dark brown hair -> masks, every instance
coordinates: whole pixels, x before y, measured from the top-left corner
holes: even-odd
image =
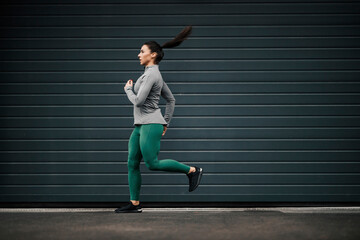
[[[178,34],[178,35],[171,40],[167,42],[166,42],[161,46],[155,41],[149,41],[144,43],[144,45],[147,45],[151,52],[151,53],[156,52],[157,54],[156,58],[154,63],[157,64],[161,61],[164,56],[163,48],[173,48],[180,45],[184,40],[188,38],[192,31],[192,26],[190,25],[186,27]]]

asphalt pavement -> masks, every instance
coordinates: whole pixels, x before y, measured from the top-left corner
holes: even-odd
[[[244,239],[248,240],[257,239],[274,239],[279,240],[284,239],[288,240],[295,239],[335,239],[339,240],[360,239],[360,207],[301,207],[297,208],[287,207],[278,208],[143,208],[143,213],[114,213],[115,208],[0,208],[0,238],[5,240],[20,239],[30,240],[35,239],[43,240],[58,239],[74,239],[78,240],[87,239],[134,239],[139,240],[146,239],[165,239],[169,240],[174,239],[232,239]]]

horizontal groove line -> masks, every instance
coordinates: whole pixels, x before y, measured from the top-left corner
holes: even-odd
[[[258,36],[254,35],[254,36],[241,37],[235,36],[220,37],[216,36],[205,36],[200,38],[205,39],[233,39],[260,38],[272,38],[270,39],[277,38],[287,38],[285,39],[294,38],[304,39],[309,38],[327,38],[325,39],[332,38],[359,38],[360,36],[360,35],[307,35],[303,35],[300,37],[288,35],[289,36],[283,35],[279,36],[273,35],[275,36]],[[91,37],[93,38],[87,37],[19,37],[7,38],[5,37],[1,39],[8,40],[45,40],[64,39],[68,40],[69,39],[81,40],[86,39],[97,39],[101,40],[112,39],[132,39],[134,38],[126,37]],[[147,37],[143,37],[142,39],[146,39],[151,38],[153,37],[151,36]],[[228,50],[234,48],[227,48]],[[214,50],[214,47],[210,49]],[[168,61],[172,59],[170,59],[165,60]],[[353,49],[351,48],[346,48],[349,49]],[[107,47],[106,49],[103,50],[107,50]],[[77,50],[78,51],[82,49]],[[131,49],[126,49],[129,50]]]
[[[332,118],[336,117],[337,119],[338,117],[345,118],[355,118],[360,116],[360,115],[353,114],[343,115],[338,114],[336,115],[238,115],[225,115],[216,116],[212,115],[207,116],[207,115],[192,116],[180,115],[176,116],[176,118],[231,118],[313,118],[317,118],[321,117],[322,118],[327,117]],[[65,115],[57,116],[50,115],[46,116],[42,115],[38,116],[20,116],[16,115],[18,116],[4,116],[0,117],[0,118],[7,119],[9,118],[14,119],[35,119],[44,118],[48,119],[51,118],[80,118],[78,119],[87,118],[113,118],[124,119],[133,118],[133,116],[119,116],[115,115],[97,116],[99,115],[86,116],[80,115],[82,116],[63,116]]]
[[[269,104],[265,105],[261,104],[218,104],[182,104],[176,104],[176,107],[187,107],[185,108],[192,107],[235,107],[315,107],[313,106],[320,107],[330,107],[337,106],[356,107],[360,106],[360,104],[304,104]],[[0,108],[13,108],[24,107],[28,108],[32,107],[45,108],[52,107],[50,108],[57,107],[64,107],[68,108],[79,107],[102,107],[100,108],[112,107],[133,108],[133,107],[134,106],[126,104],[128,105],[123,104],[123,105],[110,104],[104,105],[105,104],[91,105],[78,105],[74,104],[70,105],[63,105],[60,104],[56,105],[0,105]],[[165,104],[159,104],[159,107],[165,107]]]
[[[126,2],[118,3],[57,3],[55,2],[50,4],[48,3],[9,3],[5,4],[8,6],[97,6],[101,5],[104,6],[109,5],[107,6],[122,5],[138,5],[142,6],[147,4],[141,3],[134,3],[130,1]],[[256,2],[250,1],[246,1],[238,3],[224,0],[222,3],[211,3],[209,4],[216,5],[223,5],[223,3],[227,3],[237,5],[261,5],[265,3],[263,2],[265,1],[254,1]],[[326,2],[322,1],[316,1],[316,0],[309,3],[310,2],[304,2],[300,1],[294,2],[293,3],[310,5],[317,4],[335,4],[335,5],[339,4],[338,2],[330,1]],[[193,1],[195,2],[177,3],[173,3],[169,2],[165,4],[169,5],[185,5],[183,4],[190,5],[197,5],[203,3],[201,2]],[[279,3],[280,2],[275,1],[273,2],[265,2],[268,5],[278,5]],[[356,1],[343,1],[343,3],[356,3]],[[150,5],[161,5],[165,3],[154,3]],[[280,4],[285,4],[281,1]]]
[[[207,39],[254,39],[252,38],[261,39],[279,39],[283,38],[290,39],[304,39],[308,38],[325,39],[341,39],[346,38],[344,39],[359,38],[360,36],[358,35],[351,36],[347,35],[339,35],[335,36],[331,35],[311,36],[305,36],[307,35],[299,36],[293,36],[289,35],[291,36],[202,36],[194,37],[190,38],[193,40],[202,39],[200,40]],[[20,39],[33,40],[41,40],[64,39],[88,39],[93,40],[100,39],[98,40],[115,39],[147,39],[150,37],[2,37],[1,40],[16,40]],[[170,38],[172,37],[159,37],[156,39],[165,39]]]
[[[196,27],[201,29],[208,28],[240,28],[238,27],[245,28],[256,28],[260,27],[265,28],[287,28],[290,26],[284,25],[233,25],[230,24],[222,26],[216,25],[200,25]],[[360,24],[338,24],[324,25],[326,26],[319,24],[307,25],[302,25],[296,24],[298,25],[291,26],[296,28],[301,27],[310,28],[319,27],[324,28],[341,27],[348,28],[359,27],[360,25]],[[153,26],[143,25],[137,25],[135,26],[96,26],[96,28],[104,28],[109,29],[116,28],[137,29],[142,28],[153,29]],[[13,28],[50,28],[47,26],[0,26],[0,29]],[[161,29],[161,28],[165,29],[183,27],[182,25],[160,25],[156,27],[158,28],[156,29]],[[55,28],[76,28],[74,29],[81,28],[88,28],[85,26],[69,26],[61,27],[55,26]]]
[[[242,161],[214,162],[192,161],[181,161],[182,163],[191,164],[217,165],[242,165],[246,164],[257,165],[261,164],[270,165],[300,165],[298,164],[311,166],[312,165],[332,165],[343,164],[356,165],[360,164],[360,161],[329,162],[325,162],[315,160],[311,160],[311,162],[307,161],[296,161],[292,162],[286,161],[280,161],[276,162],[270,161],[266,162],[262,161]],[[9,162],[3,161],[5,162],[0,162],[0,165],[28,165],[32,164],[43,165],[93,165],[101,164],[99,165],[122,165],[126,166],[128,162],[124,161],[112,161],[105,162],[89,161],[77,162],[73,161],[69,162],[65,161],[48,162],[36,161],[13,161]],[[146,167],[145,162],[140,162],[140,166]]]
[[[91,193],[85,194],[80,194],[76,193],[72,194],[56,194],[54,193],[50,194],[50,193],[46,194],[42,193],[36,194],[28,194],[15,193],[11,194],[0,194],[3,196],[40,196],[38,195],[45,196],[95,196],[99,195],[104,196],[129,196],[129,194],[128,193],[122,194],[117,194],[113,193],[109,194],[102,194],[104,193],[98,194]],[[344,195],[350,195],[348,194],[343,194],[345,193],[337,194],[332,194],[328,193],[324,194],[319,194],[315,193],[309,194],[304,193],[298,194],[291,194],[287,193],[281,194],[276,194],[272,193],[266,194],[259,194],[253,193],[255,194],[249,194],[243,193],[245,194],[226,194],[226,196],[280,196],[332,196],[339,196],[344,197]],[[183,197],[184,195],[183,193],[179,194],[143,194],[142,192],[141,196],[176,196]],[[191,195],[198,196],[222,196],[225,194],[208,193],[202,194],[194,193]],[[349,194],[352,196],[360,196],[360,194]],[[178,185],[176,186],[182,187],[186,187],[186,185]],[[171,186],[175,186],[173,185],[168,185]]]
[[[210,96],[208,95],[223,96],[234,95],[238,96],[259,95],[360,95],[360,92],[345,92],[329,93],[315,92],[309,93],[303,92],[305,93],[175,93],[172,95],[177,96],[187,96],[185,95],[194,96],[192,95],[199,96]],[[95,94],[73,93],[62,93],[46,94],[42,93],[36,94],[30,93],[32,94],[0,94],[0,97],[5,96],[67,96],[65,97],[72,96],[82,96],[80,97],[87,96],[126,96],[126,93],[99,93]]]
[[[322,118],[327,117],[332,118],[336,117],[343,118],[355,118],[360,116],[360,114],[358,115],[354,114],[342,115],[339,114],[335,115],[243,115],[239,116],[235,115],[229,116],[231,115],[213,116],[214,115],[208,116],[204,115],[196,116],[189,116],[179,115],[175,117],[177,118],[231,118],[313,118],[317,118],[321,117]],[[46,119],[53,118],[115,118],[124,119],[133,118],[133,116],[122,116],[112,115],[100,116],[96,115],[90,116],[54,116],[52,115],[46,116],[40,115],[42,116],[8,116],[0,117],[0,119],[4,118],[30,119],[35,118],[48,118]]]
[[[360,138],[210,138],[212,139],[206,138],[165,138],[161,141],[179,141],[183,142],[192,141],[280,141],[284,140],[289,141],[296,141],[300,140],[305,141],[342,141],[359,141]],[[0,139],[0,142],[10,142],[25,141],[29,142],[34,141],[46,141],[44,142],[53,141],[81,141],[85,142],[89,141],[92,142],[107,141],[105,142],[112,141],[129,141],[128,137],[124,138],[98,138],[84,139],[78,138],[64,139],[59,138],[59,139],[22,139]]]
[[[114,176],[123,175],[129,175],[127,174],[129,173],[126,172],[122,173],[0,173],[0,176],[4,176],[25,175],[33,176],[44,175],[49,175],[53,176],[58,175],[94,175],[116,175]],[[244,172],[238,173],[225,172],[221,173],[206,173],[207,177],[209,175],[225,175],[227,176],[232,175],[236,176],[241,174],[242,175],[270,175],[268,176],[277,175],[306,175],[313,176],[311,175],[316,175],[319,173],[262,173],[242,173]],[[182,173],[169,173],[163,172],[165,173],[141,173],[142,176],[165,176],[163,175],[172,176],[181,176],[184,174]],[[338,175],[359,175],[360,177],[360,173],[321,173],[321,175],[331,175],[329,176]]]
[[[283,152],[291,152],[295,153],[300,152],[315,152],[317,153],[322,152],[326,153],[331,152],[337,153],[342,152],[349,152],[353,153],[356,152],[360,152],[360,150],[356,149],[349,149],[343,150],[345,149],[322,150],[317,150],[309,149],[305,150],[301,149],[295,150],[287,149],[289,150],[163,150],[160,152],[165,153],[174,153],[179,152],[183,153],[192,152],[204,153],[213,152],[217,153],[220,152],[242,153],[246,152],[251,153],[263,153],[276,152],[274,153]],[[7,153],[5,154],[12,153],[128,153],[128,150],[14,150],[0,150],[0,154],[3,153]]]
[[[330,61],[334,62],[343,61],[351,62],[352,61],[356,61],[360,60],[360,58],[280,58],[282,59],[276,58],[245,58],[233,59],[235,58],[229,59],[215,59],[211,60],[207,59],[187,59],[167,59],[166,62],[223,62],[244,61],[248,62],[265,61],[294,61]],[[139,60],[125,59],[118,60],[116,59],[78,59],[74,60],[68,59],[40,59],[42,60],[34,59],[26,59],[24,60],[0,60],[0,63],[4,63],[9,62],[9,63],[24,62],[132,62],[136,63]]]
[[[252,51],[263,50],[327,50],[325,51],[332,50],[359,50],[360,48],[358,47],[321,47],[323,48],[315,47],[280,47],[282,48],[270,47],[266,48],[256,47],[248,48],[240,47],[222,48],[218,47],[200,48],[196,48],[184,47],[180,49],[171,49],[171,51],[177,52],[175,51],[192,50],[200,51],[217,50],[229,50],[227,51],[236,50]],[[136,48],[105,48],[107,49],[101,48],[80,48],[82,49],[77,48],[73,49],[69,48],[65,49],[52,48],[40,49],[31,49],[27,48],[25,49],[0,49],[0,52],[7,52],[20,51],[25,50],[25,52],[38,51],[50,51],[48,50],[55,51],[65,52],[80,51],[95,51],[93,50],[100,51],[121,51],[125,50],[126,51],[131,50],[136,51],[140,49]]]
[[[354,172],[342,171],[341,173],[337,172],[317,172],[319,171],[313,172],[296,172],[290,171],[288,172],[284,171],[276,172],[278,171],[272,172],[265,172],[261,171],[257,172],[230,172],[226,171],[220,172],[216,172],[215,170],[210,172],[208,170],[205,175],[236,175],[234,176],[243,175],[271,175],[269,176],[276,175],[321,175],[359,175],[359,172]],[[34,172],[30,173],[22,172],[10,173],[4,172],[6,173],[0,173],[0,175],[38,175],[71,175],[128,175],[128,172],[117,172],[113,171],[103,172],[70,172],[72,173],[63,172],[57,171],[59,172]],[[169,174],[163,173],[159,174],[143,172],[140,174],[143,176],[150,176],[154,175],[159,176],[181,176],[184,174],[175,173]]]
[[[358,104],[323,104],[319,105],[309,104],[298,104],[294,105],[284,104],[272,104],[264,105],[260,104],[246,105],[248,104],[240,105],[235,104],[221,105],[202,105],[196,104],[188,105],[180,104],[175,106],[179,108],[182,107],[190,108],[188,107],[287,107],[285,108],[294,107],[346,107],[359,107],[360,105]],[[131,108],[134,106],[128,105],[104,105],[98,104],[100,105],[0,105],[0,108],[50,108],[48,107],[55,108],[79,108],[77,107],[86,108],[100,107],[103,108]],[[161,104],[163,105],[159,105],[159,107],[165,107],[165,104]]]
[[[26,15],[14,14],[8,15],[2,14],[0,19],[5,19],[13,17],[22,18],[48,18],[52,19],[61,18],[87,18],[91,17],[96,18],[104,18],[108,17],[117,18],[132,17],[130,18],[145,17],[186,17],[190,18],[195,17],[211,17],[215,16],[232,17],[287,17],[298,17],[296,16],[305,17],[324,17],[322,16],[331,17],[351,17],[357,14],[354,12],[349,12],[345,13],[333,12],[322,13],[318,11],[313,12],[291,13],[282,12],[282,13],[276,12],[278,13],[232,13],[226,14],[226,12],[220,13],[221,14],[211,12],[205,13],[189,13],[185,14],[181,13],[159,14],[148,14],[150,13],[142,14],[132,14],[122,13],[118,14],[114,13],[104,14],[84,14],[80,13],[74,14],[53,14],[49,15],[41,14],[24,14]]]
[[[331,173],[325,174],[322,172],[313,172],[309,173],[306,173],[312,176],[317,175],[321,177],[321,176],[326,177],[329,175],[336,177],[337,176],[343,176],[352,175],[350,176],[356,175],[356,174],[349,172],[344,172],[341,174],[335,173]],[[258,173],[253,173],[249,175],[257,176],[266,175],[270,177],[275,176],[279,176],[277,175],[281,174],[288,176],[297,175],[303,176],[305,174],[299,173],[272,173],[256,172]],[[87,174],[79,173],[74,173],[70,174],[64,173],[36,173],[32,175],[34,175],[38,174],[43,176],[44,177],[55,175],[72,175],[76,177],[78,177],[75,175],[79,175],[79,177],[85,175],[97,175],[99,174],[85,173]],[[234,175],[235,177],[239,176],[248,175],[250,174],[240,172],[238,173],[228,172],[224,172],[222,173],[216,174],[217,176],[222,175],[229,175],[227,174]],[[127,171],[126,173],[116,174],[118,173],[111,173],[102,174],[100,175],[111,176],[115,175],[120,177],[126,175],[128,175]],[[142,172],[141,175],[147,177],[152,177],[154,174],[149,173],[149,174]],[[20,174],[21,175],[25,177],[30,174],[24,173],[17,173],[11,175],[19,175],[21,178]],[[168,175],[171,176],[182,176],[182,174],[171,174],[173,175]],[[5,176],[9,174],[0,174],[0,177],[7,177]],[[153,176],[154,177],[164,177],[166,174],[158,176]],[[206,175],[211,175],[214,173],[208,173],[207,171]],[[173,183],[169,183],[169,185],[173,185]],[[355,183],[359,184],[359,181]],[[283,184],[286,185],[286,183]],[[311,183],[308,184],[311,185]]]
[[[237,16],[242,17],[253,16],[257,17],[258,16],[267,16],[271,17],[276,16],[305,16],[309,15],[314,16],[335,16],[333,17],[342,16],[351,16],[356,15],[356,12],[350,12],[340,13],[335,11],[329,12],[324,13],[319,11],[294,13],[295,12],[275,12],[271,13],[271,12],[266,13],[262,12],[257,13],[251,12],[245,13],[247,12],[241,13],[232,13],[226,14],[225,11],[219,14],[210,11],[206,13],[197,12],[199,13],[186,13],[188,14],[178,13],[161,14],[155,13],[151,14],[151,13],[142,14],[120,13],[121,14],[115,13],[101,13],[97,14],[89,13],[88,14],[84,13],[66,14],[68,13],[56,14],[46,14],[48,15],[42,14],[14,14],[8,15],[2,14],[1,18],[17,17],[24,18],[33,18],[31,17],[40,18],[38,17],[45,18],[59,18],[57,17],[65,18],[78,17],[76,18],[85,17],[83,18],[92,17],[114,17],[114,18],[126,16],[137,17],[141,17],[145,16],[152,17],[158,17],[163,16],[167,17],[178,16],[199,17],[206,16],[229,16],[233,17]]]
[[[163,14],[123,14],[125,13],[117,14],[68,14],[46,15],[2,15],[0,18],[18,17],[23,18],[29,18],[33,17],[42,18],[56,18],[60,17],[63,18],[70,18],[75,17],[79,18],[84,17],[84,18],[89,17],[120,17],[124,16],[141,17],[152,17],[156,16],[163,17],[174,17],[172,16],[180,17],[184,17],[191,16],[189,17],[200,16],[205,16],[209,17],[214,16],[221,16],[225,17],[230,16],[232,17],[251,16],[305,16],[310,15],[314,17],[319,16],[357,16],[357,12],[343,13],[334,12],[332,13],[310,12],[304,13],[232,13],[228,14],[224,13],[218,14],[220,13],[189,13],[185,14],[181,13]]]
[[[260,24],[243,25],[239,24],[234,26],[239,27],[267,27],[265,26],[271,27],[275,26],[284,27],[312,27],[316,26],[333,27],[339,27],[344,26],[348,27],[359,26],[356,24],[352,24],[350,23],[346,24],[326,23],[323,25],[317,25],[297,23],[277,25],[265,25],[258,23]],[[24,27],[39,28],[64,28],[73,27],[73,25],[68,25],[64,24],[60,25],[57,24],[53,25],[40,25],[36,24],[30,25],[29,26],[25,25],[17,24],[19,25],[2,25],[6,27],[6,28],[19,27],[26,28]],[[105,23],[101,25],[94,25],[90,24],[84,25],[77,25],[74,27],[91,28],[106,28],[110,26],[111,27],[117,27],[118,25],[110,25]],[[198,24],[195,26],[204,28],[205,27],[230,27],[235,25],[221,25],[221,23],[220,23],[216,25],[209,25],[205,23],[201,24]],[[141,27],[147,27],[150,25],[141,25],[137,24],[136,26]],[[169,38],[165,36],[160,36],[162,37],[158,37],[155,39]],[[355,17],[356,14],[348,14],[351,15],[355,15],[353,16],[347,16],[350,17]],[[1,17],[0,15],[0,19],[6,20],[3,19],[7,17]],[[119,25],[124,27],[128,26],[130,25]],[[15,16],[9,16],[6,18],[11,18]],[[215,16],[219,16],[220,15],[214,14]],[[182,24],[181,26],[177,26],[180,27],[184,27]],[[326,17],[324,16],[317,16],[320,17]],[[286,16],[280,16],[283,17],[288,17]],[[156,27],[161,27],[160,25]],[[62,20],[60,19],[55,19],[58,20]],[[338,16],[336,17],[340,17],[342,16]],[[303,16],[298,16],[301,17]],[[27,17],[22,17],[25,18]],[[164,25],[167,26],[169,25]]]
[[[355,95],[360,94],[360,92],[334,92],[330,91],[324,92],[295,92],[291,91],[273,92],[246,92],[248,93],[231,92],[219,93],[220,91],[216,92],[211,92],[189,93],[173,93],[174,96],[179,95],[177,96],[182,96],[191,95],[189,96],[198,95],[215,95],[219,96],[230,95]],[[86,96],[97,96],[101,95],[108,96],[126,96],[126,93],[108,93],[104,92],[96,93],[66,93],[66,91],[61,93],[57,92],[53,93],[25,93],[21,92],[15,93],[0,93],[0,97],[7,96],[79,96],[77,95]],[[358,85],[357,83],[355,84],[348,84],[351,85]],[[120,86],[124,85],[122,82]],[[341,84],[336,84],[339,85]]]
[[[75,6],[89,7],[93,6],[100,7],[107,7],[122,6],[126,7],[133,6],[146,6],[150,4],[143,3],[130,3],[130,1],[123,3],[80,3],[82,4],[76,3],[50,3],[52,4],[44,3],[27,3],[23,4],[19,3],[8,3],[5,5],[10,7],[29,6],[47,6],[51,7],[55,6],[60,7],[64,6],[68,6],[77,7]],[[214,7],[217,6],[222,6],[226,3],[228,5],[233,5],[237,6],[250,5],[254,6],[255,5],[273,5],[277,6],[277,5],[281,4],[286,6],[290,4],[304,5],[309,6],[321,4],[327,6],[324,4],[337,5],[343,6],[341,5],[345,4],[347,5],[358,2],[354,1],[345,1],[341,3],[332,1],[326,2],[316,2],[318,1],[310,2],[303,2],[301,1],[289,3],[285,2],[280,2],[280,3],[276,1],[272,2],[250,2],[252,1],[244,2],[231,2],[225,1],[220,3],[208,3]],[[176,3],[168,2],[164,4],[174,6],[179,5],[185,5],[183,6],[192,5],[200,5],[201,7],[202,2],[198,2],[193,2],[174,2]],[[165,3],[155,3],[150,5],[155,5],[161,6]]]
[[[343,115],[339,114],[333,115],[276,115],[272,114],[274,115],[220,115],[222,116],[206,115],[191,116],[183,115],[177,115],[176,118],[314,118],[323,117],[321,118],[328,117],[332,118],[343,117],[350,118],[355,117],[359,117],[360,115],[353,114]],[[113,115],[101,116],[95,115],[83,116],[85,115],[77,116],[63,116],[65,115],[58,116],[48,115],[50,116],[45,116],[41,115],[43,116],[6,116],[0,117],[5,119],[9,118],[14,119],[22,119],[45,118],[117,118],[124,119],[133,118],[133,116],[121,116]]]
[[[345,58],[337,57],[328,57],[314,58],[316,57],[304,58],[300,57],[286,58],[281,57],[279,58],[271,58],[267,57],[263,58],[236,58],[230,57],[232,58],[219,58],[211,60],[207,58],[200,58],[196,59],[194,58],[190,59],[186,58],[167,59],[166,62],[220,62],[243,61],[252,62],[259,61],[273,61],[271,62],[280,61],[349,61],[347,62],[353,61],[357,61],[360,59],[356,57],[349,57]],[[31,58],[23,59],[13,59],[15,58],[8,59],[2,58],[1,62],[7,62],[11,63],[22,62],[127,62],[132,62],[136,63],[139,60],[132,60],[135,58],[121,59],[110,59],[112,58],[106,59],[68,59],[64,58],[48,59],[43,58],[39,59],[29,59]],[[350,49],[353,51],[355,49]]]
[[[110,26],[93,26],[95,27],[89,26],[50,26],[52,27],[46,26],[0,26],[0,29],[22,29],[45,28],[54,28],[75,29],[93,28],[100,29],[117,29],[121,28],[130,29],[138,29],[144,28],[153,29],[153,27],[148,25],[126,26],[114,26],[108,25]],[[217,25],[198,25],[197,28],[200,29],[206,29],[210,28],[214,29],[219,28],[223,29],[226,28],[236,28],[234,29],[243,28],[247,29],[266,28],[289,28],[289,25],[226,25],[221,26]],[[356,28],[360,26],[359,24],[342,24],[320,25],[315,24],[311,25],[305,25],[297,24],[295,25],[290,25],[293,28],[322,28],[328,29],[340,27],[345,28]],[[173,26],[164,25],[162,26],[157,26],[157,29],[165,28],[165,29],[182,27],[183,26],[171,25]],[[174,37],[169,35],[170,36],[161,36],[164,37]]]
[[[251,28],[258,27],[322,27],[320,26],[327,27],[349,27],[358,26],[358,24],[335,24],[337,23],[329,24],[323,24],[325,25],[317,24],[306,24],[296,23],[292,24],[272,25],[255,24],[249,25],[232,25],[228,24],[224,25],[218,24],[217,25],[211,24],[207,24],[203,23],[205,24],[199,24],[195,26],[203,28],[210,27],[219,27],[217,28],[224,27],[253,27]],[[34,25],[30,26],[22,25],[14,25],[4,26],[7,28],[24,28],[28,27],[33,28],[69,28],[67,27],[77,28],[81,27],[82,28],[107,28],[109,27],[109,25],[80,25],[73,27],[75,26],[69,25]],[[182,25],[157,25],[158,28],[165,27],[177,27],[181,28],[185,26]],[[142,25],[138,24],[130,27],[140,27],[142,28],[149,27],[149,25]],[[111,27],[127,27],[130,25],[125,25],[121,26],[117,25],[110,25],[110,26]]]
[[[266,116],[259,116],[255,115],[251,116],[214,116],[210,115],[210,116],[203,115],[201,116],[176,116],[177,119],[199,119],[204,118],[209,119],[209,118],[213,119],[217,119],[222,118],[220,119],[229,118],[326,118],[357,118],[360,116],[356,115],[349,115],[351,116],[345,115],[305,115],[297,116],[299,115],[293,116]],[[73,116],[69,117],[55,116],[45,117],[47,116],[34,117],[30,117],[26,116],[28,117],[0,117],[0,119],[54,119],[80,119],[87,118],[108,119],[126,119],[133,118],[132,116],[124,117],[111,117],[97,116],[91,117]]]
[[[358,152],[360,151],[359,147],[357,150],[356,148],[352,149],[346,148],[348,149],[340,149],[334,148],[330,150],[328,149],[315,149],[317,150],[311,149],[298,149],[274,150],[270,151],[272,150],[267,151],[261,150],[246,149],[241,151],[237,151],[237,147],[236,149],[231,149],[227,152],[257,152],[255,153],[267,152],[335,152],[335,153],[347,151],[350,152]],[[42,152],[40,153],[49,152],[57,152],[55,153],[64,152],[79,152],[83,153],[96,152],[127,152],[127,150],[120,151],[112,150],[114,151],[103,150],[105,151],[100,150],[96,151],[90,150],[55,150],[57,151],[39,150],[0,150],[0,154],[3,152],[8,153],[6,154],[13,152],[17,153],[22,152],[22,153],[27,152],[25,153],[34,152]],[[194,151],[186,149],[169,151],[164,150],[160,151],[164,153],[166,152],[169,153],[182,152],[180,153],[192,152],[215,153],[226,152],[226,151],[221,150],[217,151],[204,148],[199,150]]]
[[[161,73],[174,74],[172,73],[185,74],[190,74],[190,73],[194,74],[199,73],[197,74],[212,73],[210,74],[219,73],[223,74],[230,73],[239,73],[237,74],[246,73],[284,73],[286,72],[291,73],[325,73],[323,72],[330,73],[357,73],[360,71],[357,69],[348,69],[344,70],[340,69],[336,70],[331,69],[327,69],[305,70],[302,69],[298,70],[253,70],[235,71],[231,70],[227,71],[226,70],[216,71],[205,71],[200,70],[190,71],[181,71],[171,70],[161,71]],[[134,70],[133,72],[123,71],[104,71],[100,70],[86,71],[67,71],[62,71],[14,71],[1,71],[0,75],[3,74],[15,74],[13,73],[20,74],[52,74],[56,73],[67,74],[84,74],[88,73],[95,74],[100,73],[104,74],[121,73],[127,73],[134,74],[135,71],[138,71],[140,75],[144,72],[140,70]]]
[[[357,162],[345,161],[337,162],[333,162],[311,161],[312,162],[304,161],[290,161],[292,162],[281,161],[275,162],[277,161],[238,161],[234,162],[228,161],[217,162],[195,161],[180,161],[183,163],[194,163],[203,164],[220,165],[237,164],[235,165],[252,164],[265,164],[269,165],[278,164],[302,164],[306,165],[323,164],[323,165],[330,164],[360,164],[360,160]],[[78,164],[88,165],[99,164],[105,164],[127,165],[126,161],[121,162],[119,161],[102,161],[104,162],[90,161],[86,160],[86,162],[77,161],[66,162],[68,161],[54,161],[50,162],[36,161],[22,161],[12,162],[14,161],[8,162],[4,161],[0,162],[0,164],[20,165],[21,164],[35,164],[44,165],[63,164],[69,165]],[[146,166],[145,162],[140,162],[140,165]]]
[[[172,130],[245,130],[247,129],[252,130],[256,129],[267,130],[275,129],[280,130],[294,130],[298,129],[303,130],[309,129],[314,130],[314,129],[323,130],[339,130],[337,129],[345,130],[343,129],[350,130],[360,130],[360,127],[185,127],[187,128],[181,127],[171,127]],[[82,130],[133,130],[133,127],[51,127],[47,128],[31,127],[7,127],[5,128],[0,128],[1,131],[16,130],[42,130],[46,131],[51,130],[77,130],[75,129]]]
[[[309,171],[303,172],[284,171],[266,172],[261,171],[257,172],[228,172],[226,171],[218,172],[214,171],[207,171],[205,175],[237,175],[235,176],[242,175],[280,175],[278,174],[287,175],[343,175],[356,175],[360,173],[354,172],[342,171],[341,173],[337,172],[307,172]],[[47,175],[51,176],[54,175],[128,175],[128,172],[114,172],[109,171],[105,172],[72,172],[68,173],[59,171],[55,173],[51,172],[35,172],[35,173],[31,171],[31,173],[22,172],[10,173],[6,172],[0,173],[0,177],[2,175]],[[143,176],[161,175],[178,176],[182,176],[183,174],[165,174],[159,174],[143,172],[140,174]]]
[[[214,115],[208,116],[204,115],[196,116],[183,116],[181,115],[175,117],[177,118],[192,118],[190,119],[199,118],[326,118],[324,117],[332,118],[356,118],[360,116],[360,115],[350,114],[352,115],[342,115],[339,114],[335,115],[243,115],[239,116],[235,115],[231,116],[228,115],[224,116],[212,116]],[[99,116],[95,115],[91,116],[56,116],[50,115],[48,116],[6,116],[0,117],[0,118],[7,119],[11,118],[12,119],[47,119],[52,118],[50,119],[61,118],[65,118],[69,119],[70,118],[74,119],[93,118],[114,118],[123,119],[134,118],[131,116],[118,116],[116,115],[112,116],[106,115],[108,116]]]
[[[203,184],[200,186],[213,187],[219,187],[217,186],[224,187],[232,187],[236,186],[251,187],[268,187],[272,186],[285,187],[290,186],[313,187],[321,186],[341,187],[360,187],[360,185],[355,184],[351,185],[345,184],[294,184],[241,184],[232,184],[234,185],[224,184],[219,185],[213,184]],[[20,184],[12,185],[6,184],[2,184],[0,188],[3,187],[9,187],[13,188],[22,187],[29,187],[27,188],[36,187],[45,187],[49,186],[54,187],[79,187],[90,186],[95,187],[99,186],[104,187],[110,187],[121,186],[128,187],[128,185],[124,184],[76,184],[72,185],[60,184],[45,184],[41,185],[37,184],[26,185]],[[163,186],[169,186],[168,185],[150,184],[142,184],[142,186],[156,187]],[[181,187],[186,186],[188,185],[182,184],[169,184],[169,185],[176,186]]]
[[[169,85],[179,85],[183,84],[192,85],[207,85],[211,84],[215,85],[222,84],[227,83],[225,84],[243,85],[252,84],[261,85],[265,84],[266,85],[282,84],[289,85],[294,85],[305,84],[309,85],[320,84],[324,85],[327,84],[331,84],[344,85],[342,84],[356,85],[360,84],[360,82],[354,81],[341,81],[343,82],[335,81],[278,81],[221,81],[221,83],[212,81],[194,81],[190,82],[182,81],[172,81],[166,83]],[[37,85],[123,85],[123,82],[28,82],[30,83],[24,82],[0,82],[0,85],[8,86],[17,85],[25,85],[27,86],[32,85],[36,86]]]
[[[316,72],[322,73],[327,72],[325,73],[332,72],[347,72],[349,73],[360,72],[360,70],[358,69],[352,69],[340,70],[342,69],[334,70],[330,69],[320,70],[312,70],[314,69],[306,70],[299,69],[297,70],[185,70],[181,71],[173,70],[169,70],[161,71],[161,73],[183,73],[181,74],[188,73],[225,73],[247,73],[270,72],[275,72],[282,73],[287,72],[291,73],[296,72],[307,72],[311,73]],[[37,73],[45,74],[54,73],[60,73],[64,74],[75,73],[120,73],[127,73],[134,74],[134,72],[141,72],[142,74],[143,70],[137,70],[131,71],[121,70],[115,71],[111,70],[107,71],[98,70],[88,71],[2,71],[0,74],[16,74]]]

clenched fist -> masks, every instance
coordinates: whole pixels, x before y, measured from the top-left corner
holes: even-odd
[[[130,79],[130,81],[129,79],[124,87],[124,89],[125,91],[128,86],[134,87],[133,86],[133,80]]]

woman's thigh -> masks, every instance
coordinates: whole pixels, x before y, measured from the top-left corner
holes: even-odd
[[[141,126],[140,137],[140,146],[144,161],[151,160],[156,160],[158,154],[160,150],[160,144],[163,131],[164,128],[162,124],[145,124]]]
[[[142,155],[140,147],[140,127],[135,127],[129,139],[128,148],[128,162],[133,163],[131,164],[139,165],[142,158]]]

